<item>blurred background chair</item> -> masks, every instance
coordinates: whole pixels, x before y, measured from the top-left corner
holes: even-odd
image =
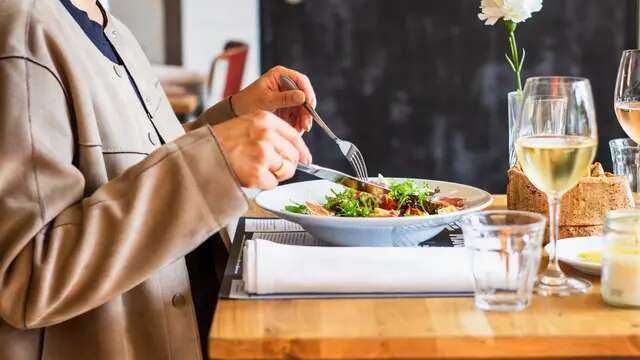
[[[154,65],[154,70],[159,78],[163,88],[175,113],[182,122],[188,121],[196,117],[205,109],[213,105],[224,98],[239,92],[241,87],[249,48],[247,44],[236,41],[230,41],[225,44],[224,50],[219,54],[215,56],[211,64],[210,71],[207,75],[177,65]]]
[[[207,97],[205,103],[205,108],[213,105],[225,97],[233,95],[240,91],[249,49],[248,45],[242,42],[234,41],[229,41],[225,46],[224,51],[213,59],[210,71],[207,86]]]

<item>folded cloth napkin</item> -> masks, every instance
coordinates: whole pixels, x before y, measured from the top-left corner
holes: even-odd
[[[264,240],[247,240],[243,254],[243,278],[246,292],[252,294],[325,293],[414,293],[469,292],[473,291],[473,279],[466,248],[417,248],[349,247],[319,247],[286,245]]]

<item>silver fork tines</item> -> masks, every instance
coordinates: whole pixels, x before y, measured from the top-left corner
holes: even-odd
[[[358,178],[362,180],[368,180],[368,174],[366,164],[362,155],[358,148],[353,143],[341,139],[337,137],[321,118],[317,112],[306,101],[303,106],[312,116],[314,120],[326,133],[331,139],[335,141],[339,148],[354,170]],[[284,75],[280,77],[281,84],[289,90],[297,90],[299,89],[294,81],[290,78]]]
[[[363,157],[361,153],[357,147],[353,143],[346,141],[338,139],[336,142],[356,173],[357,177],[363,180],[368,179],[368,174],[365,162]],[[346,149],[344,151],[343,147]]]

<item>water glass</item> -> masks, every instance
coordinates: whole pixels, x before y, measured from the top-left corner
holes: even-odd
[[[638,167],[640,167],[638,160],[640,157],[640,149],[634,141],[629,138],[610,139],[609,144],[612,160],[614,174],[625,176],[629,182],[630,187],[633,192],[638,192]]]
[[[534,284],[538,271],[542,249],[542,241],[546,223],[546,218],[539,214],[529,212],[504,210],[480,212],[466,216],[461,223],[465,242],[470,258],[474,280],[475,302],[476,307],[482,310],[499,311],[517,311],[526,308],[531,301]]]

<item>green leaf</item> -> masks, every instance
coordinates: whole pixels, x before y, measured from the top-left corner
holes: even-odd
[[[510,66],[514,72],[518,72],[517,71],[512,61],[507,54],[505,54],[505,58]]]
[[[327,201],[324,207],[329,210],[334,212],[336,216],[347,217],[367,217],[371,215],[375,208],[379,206],[379,201],[374,195],[363,192],[359,192],[353,189],[348,188],[343,191],[339,192],[332,190],[332,194],[326,197]]]
[[[438,191],[430,188],[426,183],[420,186],[413,180],[406,180],[399,183],[391,183],[389,186],[390,190],[389,195],[396,203],[396,210],[403,212],[410,208],[418,208],[427,213],[433,208],[433,203],[430,201],[432,196]]]
[[[519,64],[517,72],[518,71],[519,73],[522,69],[523,64],[525,59],[526,53],[525,49],[523,47],[522,49],[522,57]]]
[[[285,210],[292,213],[304,214],[308,214],[310,213],[308,207],[304,204],[293,203],[295,205],[291,205],[285,206]]]

